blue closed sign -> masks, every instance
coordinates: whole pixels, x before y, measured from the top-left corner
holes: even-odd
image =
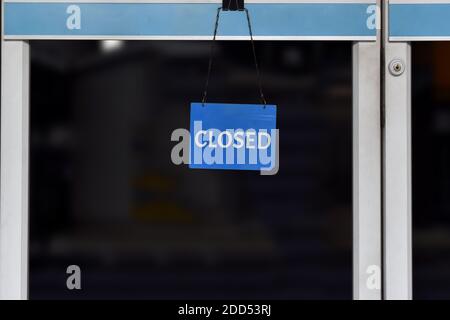
[[[195,169],[255,170],[270,171],[277,167],[277,148],[276,109],[276,105],[233,104],[199,103],[191,103],[190,128],[190,168]]]

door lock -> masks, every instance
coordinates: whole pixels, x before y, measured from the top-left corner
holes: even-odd
[[[394,76],[399,76],[403,74],[405,70],[405,66],[404,62],[400,59],[395,59],[391,61],[389,65],[389,69],[390,73]]]

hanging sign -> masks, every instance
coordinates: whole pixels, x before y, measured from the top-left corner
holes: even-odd
[[[277,146],[276,113],[277,107],[273,105],[237,104],[191,103],[190,126],[190,168],[195,169],[255,170],[270,171],[278,167]]]

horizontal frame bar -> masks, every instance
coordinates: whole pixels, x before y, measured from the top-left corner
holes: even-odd
[[[450,0],[390,0],[389,4],[389,40],[402,42],[413,41],[450,41]]]
[[[81,39],[98,40],[111,39],[134,40],[207,40],[211,39],[216,11],[222,1],[188,1],[184,0],[166,1],[111,1],[98,0],[92,1],[80,0],[73,2],[58,0],[47,0],[43,2],[27,0],[7,0],[4,4],[4,38],[18,40],[49,39]],[[377,2],[373,0],[306,1],[302,0],[275,1],[261,0],[247,1],[246,7],[250,10],[255,40],[265,40],[372,41],[376,41],[376,29],[371,27],[369,22],[375,11],[369,7]],[[248,40],[248,31],[244,13],[230,12],[222,12],[218,39],[227,40]]]
[[[75,1],[65,0],[5,0],[2,2],[9,3],[64,3],[68,4],[77,3],[137,3],[141,4],[144,3],[157,3],[161,4],[166,3],[176,3],[203,4],[207,3],[222,4],[222,0],[77,0]],[[360,4],[375,4],[377,0],[278,0],[245,0],[246,5],[247,4],[257,3],[262,4],[288,4],[292,3],[296,4],[303,3],[310,3],[343,4],[355,3]]]

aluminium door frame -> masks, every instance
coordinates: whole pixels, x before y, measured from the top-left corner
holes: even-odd
[[[412,275],[412,150],[411,137],[412,133],[411,112],[411,79],[413,71],[411,61],[411,43],[415,41],[450,41],[450,0],[390,0],[383,3],[383,56],[383,107],[384,115],[383,138],[383,276],[383,294],[385,299],[397,299],[408,300],[413,298]]]
[[[412,71],[411,64],[411,43],[405,41],[391,42],[389,31],[390,3],[383,6],[383,109],[384,113],[383,130],[383,264],[383,294],[385,300],[412,300],[412,193],[411,168],[412,164],[411,149],[411,78]]]
[[[381,52],[381,33],[378,27],[373,37],[345,37],[309,35],[290,37],[255,36],[255,40],[312,40],[316,41],[339,40],[353,41],[353,57],[353,295],[354,299],[382,300],[382,283],[381,279],[382,263],[382,200],[381,170],[382,166],[381,125]],[[109,35],[101,36],[70,37],[66,36],[9,36],[4,34],[5,28],[2,28],[1,111],[1,162],[0,229],[0,299],[28,299],[28,227],[29,149],[29,87],[30,47],[28,40],[35,39],[147,39],[143,37],[123,36],[117,37]],[[382,0],[322,0],[318,1],[298,0],[273,1],[261,0],[247,0],[247,3],[295,3],[340,4],[357,3],[380,8]],[[48,0],[43,2],[74,3],[107,2],[103,0],[76,0],[71,2],[63,0]],[[214,0],[180,0],[172,2],[184,3],[217,3],[222,1]],[[7,2],[40,2],[35,0],[7,0]],[[158,39],[175,39],[178,37],[146,37]],[[110,0],[110,2],[134,2],[131,0]],[[202,37],[183,37],[183,39],[202,39]],[[240,39],[243,37],[228,37],[228,39]],[[172,1],[148,1],[143,2],[170,2]],[[6,3],[2,2],[2,13]]]

